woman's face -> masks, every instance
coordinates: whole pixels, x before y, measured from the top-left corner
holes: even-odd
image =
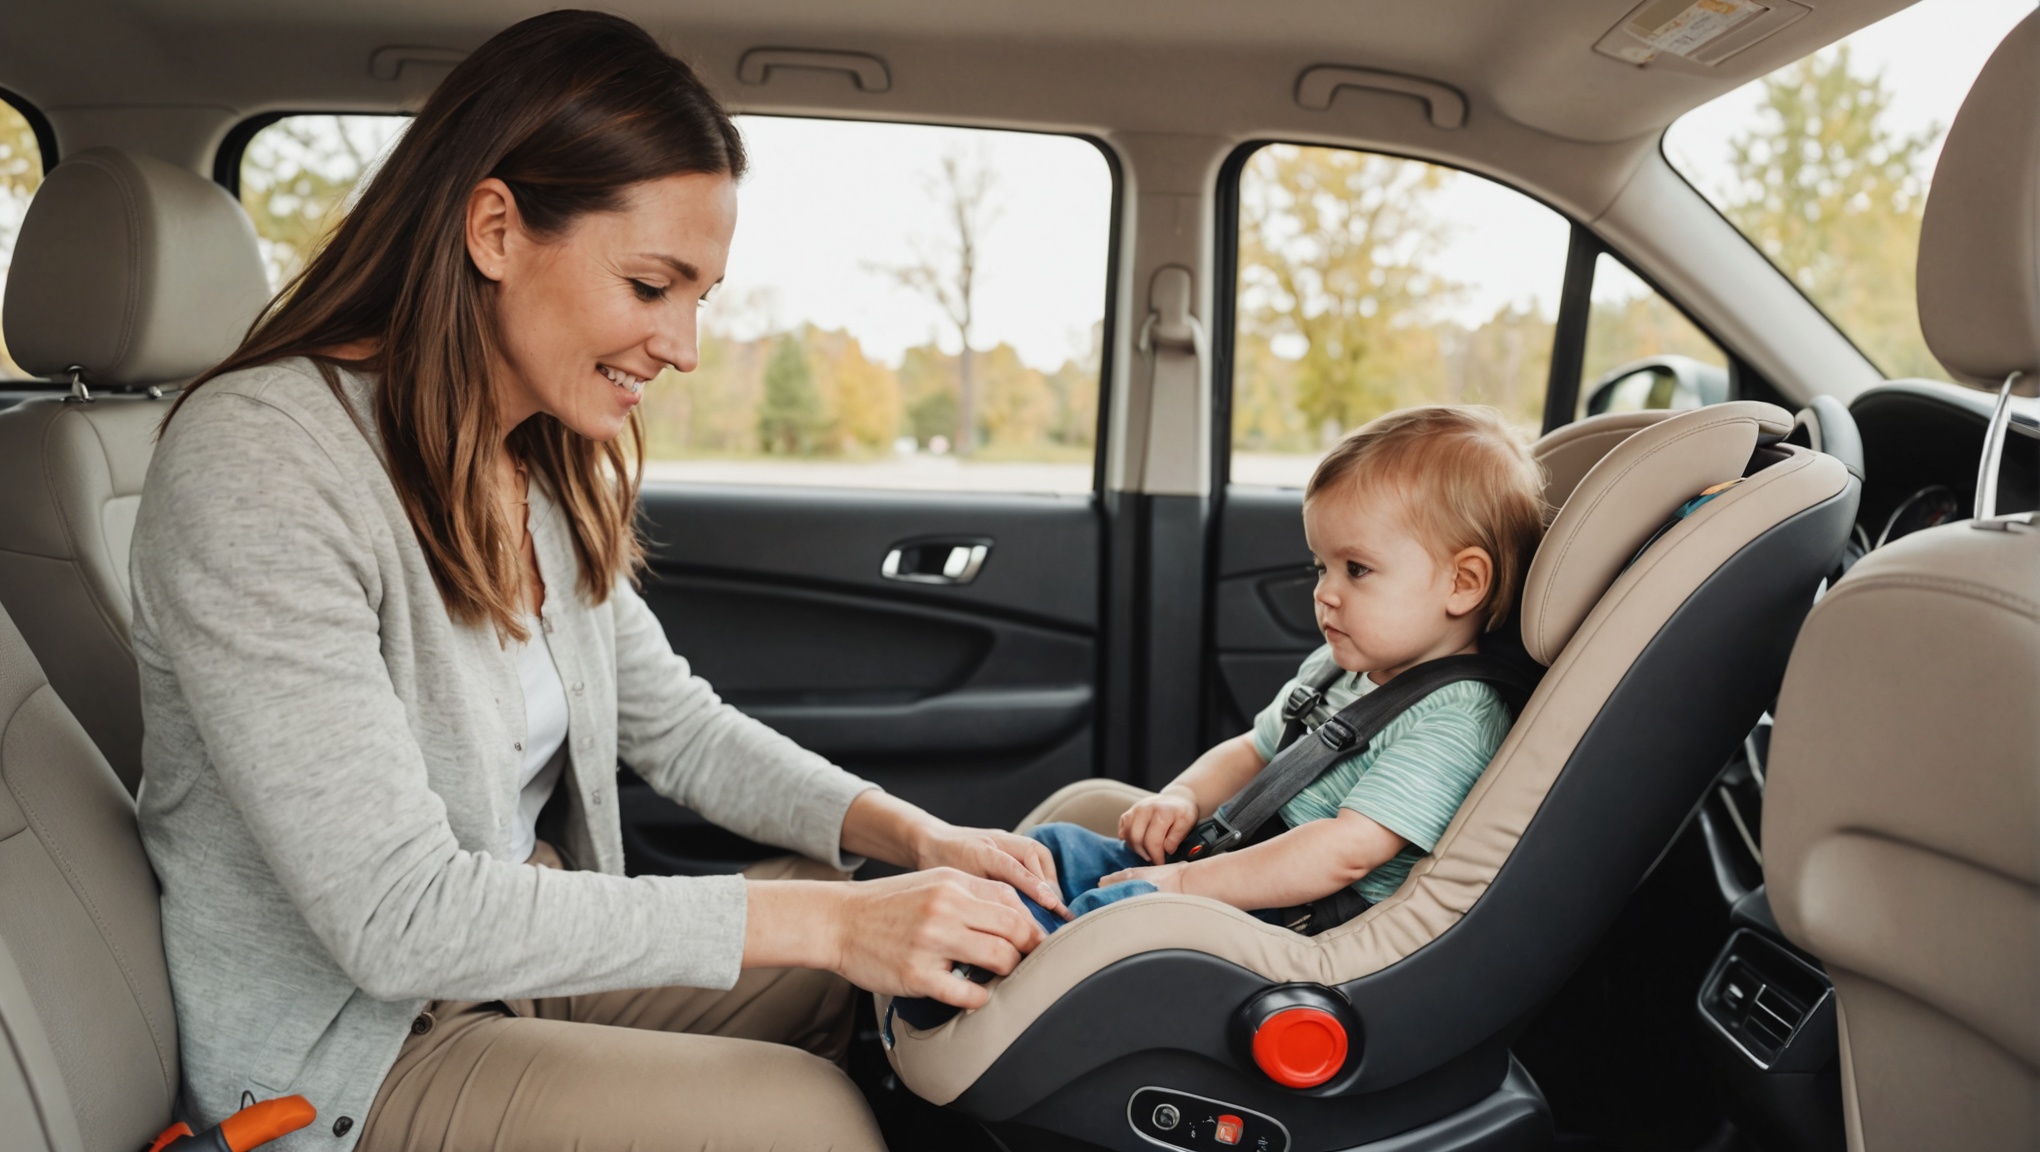
[[[684,373],[697,367],[697,308],[723,276],[736,220],[735,183],[728,175],[695,173],[646,181],[629,189],[621,209],[582,215],[557,237],[537,237],[525,228],[507,187],[493,178],[477,186],[468,205],[468,250],[478,270],[496,284],[497,334],[502,360],[495,385],[506,432],[537,412],[548,413],[581,435],[603,442],[620,435],[646,384],[668,365]]]

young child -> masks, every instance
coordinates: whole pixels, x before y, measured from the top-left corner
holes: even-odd
[[[1342,671],[1309,721],[1313,726],[1410,667],[1440,657],[1477,651],[1478,636],[1503,624],[1543,531],[1542,475],[1521,440],[1490,407],[1430,406],[1391,412],[1351,434],[1320,463],[1306,489],[1303,516],[1319,579],[1314,594],[1317,623],[1326,640],[1256,719],[1253,730],[1208,750],[1159,793],[1140,801],[1122,816],[1116,840],[1070,824],[1044,824],[1029,833],[1051,849],[1069,912],[1074,916],[1131,896],[1165,890],[1214,898],[1277,923],[1295,923],[1295,910],[1351,887],[1356,894],[1341,904],[1351,914],[1394,893],[1416,861],[1431,850],[1506,735],[1512,716],[1495,690],[1479,680],[1450,683],[1410,706],[1360,752],[1337,761],[1280,810],[1281,827],[1246,847],[1184,864],[1165,861],[1192,829],[1243,788],[1274,756],[1284,727],[1283,706],[1297,684],[1318,682],[1334,662]],[[1053,932],[1063,920],[1028,902],[1045,929]]]

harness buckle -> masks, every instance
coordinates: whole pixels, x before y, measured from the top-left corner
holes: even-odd
[[[1244,838],[1243,833],[1228,820],[1222,809],[1206,820],[1199,823],[1193,831],[1194,842],[1178,850],[1177,857],[1184,861],[1196,860],[1228,850]]]
[[[1335,752],[1343,751],[1354,743],[1358,735],[1355,730],[1337,717],[1333,717],[1318,727],[1315,734],[1320,741]]]
[[[1319,707],[1323,700],[1323,694],[1321,690],[1311,688],[1305,685],[1299,685],[1291,691],[1281,714],[1286,722],[1291,722],[1307,716]]]

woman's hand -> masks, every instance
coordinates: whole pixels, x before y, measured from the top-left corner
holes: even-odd
[[[1131,850],[1155,865],[1165,864],[1168,856],[1195,827],[1199,819],[1199,809],[1196,796],[1182,784],[1171,784],[1159,793],[1139,801],[1123,814],[1119,822],[1118,834]]]
[[[864,882],[753,881],[747,887],[748,907],[744,962],[745,967],[812,967],[833,970],[864,989],[899,996],[927,996],[964,1009],[980,1008],[989,996],[985,988],[951,974],[952,963],[961,961],[1004,976],[1043,939],[1044,933],[1008,885],[943,868]]]
[[[915,859],[915,867],[923,869],[952,868],[968,874],[1006,883],[1065,920],[1071,917],[1062,900],[1053,858],[1045,846],[1027,837],[998,830],[964,828],[944,823],[927,831]]]
[[[1128,881],[1144,881],[1154,885],[1158,891],[1186,895],[1185,879],[1191,863],[1179,863],[1130,868],[1101,877],[1098,883],[1100,888]]]

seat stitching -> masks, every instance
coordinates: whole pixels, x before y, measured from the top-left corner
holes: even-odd
[[[108,919],[79,879],[67,853],[33,805],[8,782],[8,790],[37,832],[38,839],[56,864],[77,898],[87,910],[104,943],[113,955],[139,1011],[149,1029],[166,1082],[174,1088],[176,1082],[165,1056],[166,1044],[159,1024],[143,999],[128,956],[110,930]],[[56,695],[46,682],[28,698],[46,691]]]
[[[1654,447],[1631,462],[1598,493],[1581,516],[1583,524],[1619,486],[1620,481],[1643,464],[1669,448],[1692,436],[1728,425],[1745,422],[1754,423],[1752,416],[1732,415],[1706,422],[1699,422],[1692,428]],[[1556,580],[1548,579],[1541,591],[1539,603],[1538,639],[1539,647],[1545,647],[1548,604],[1557,586]],[[1564,566],[1565,560],[1580,533],[1575,527],[1561,544],[1559,555],[1552,565],[1554,573]]]

